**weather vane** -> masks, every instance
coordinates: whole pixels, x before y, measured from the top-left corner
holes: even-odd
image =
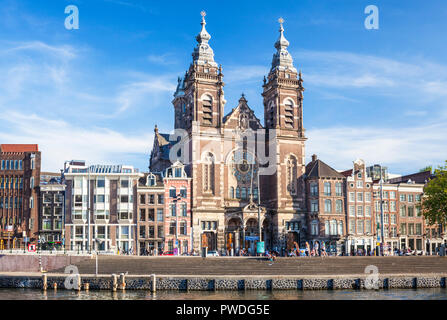
[[[201,14],[202,17],[205,17],[206,15],[206,13],[203,9],[200,14]]]
[[[278,22],[282,25],[284,22],[284,20],[281,16],[278,20]]]

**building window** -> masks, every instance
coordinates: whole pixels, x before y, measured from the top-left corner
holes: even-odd
[[[365,202],[371,202],[371,193],[370,192],[366,192],[365,195]]]
[[[140,209],[140,221],[143,221],[143,223],[146,219],[146,210],[144,209]]]
[[[359,217],[363,217],[363,206],[357,206],[357,216]]]
[[[206,192],[214,192],[214,165],[215,161],[214,160],[214,156],[210,153],[208,153],[205,158],[204,160],[203,167],[203,190]]]
[[[148,212],[148,221],[152,222],[155,221],[155,210],[153,209],[149,209]]]
[[[351,205],[349,207],[349,216],[351,217],[355,217],[355,206]]]
[[[354,234],[355,232],[355,220],[349,220],[349,232],[350,234]]]
[[[121,188],[128,188],[129,186],[129,180],[126,179],[122,179],[121,182]]]
[[[327,237],[330,233],[330,230],[329,221],[325,221],[325,234]]]
[[[235,197],[235,189],[236,188],[232,187],[231,186],[230,191],[229,197],[232,199]]]
[[[146,202],[146,196],[144,195],[140,195],[140,204],[145,204]]]
[[[357,220],[357,234],[364,234],[364,221],[362,220]]]
[[[406,195],[405,194],[401,194],[400,197],[400,201],[402,202],[406,201]]]
[[[170,208],[171,216],[174,217],[176,216],[176,210],[177,212],[176,205],[177,204],[170,204]]]
[[[180,193],[181,197],[186,198],[187,198],[187,188],[183,187],[180,189]]]
[[[154,194],[150,194],[149,196],[149,200],[148,203],[151,204],[155,204],[155,196]]]
[[[335,187],[336,196],[342,196],[343,194],[342,187],[342,183],[337,183],[336,182]]]
[[[163,220],[164,213],[163,209],[159,208],[157,210],[157,221],[162,222]]]
[[[146,227],[144,226],[140,226],[140,233],[139,231],[140,238],[146,238]]]
[[[343,201],[341,200],[336,200],[336,212],[338,213],[342,213],[343,211]]]
[[[358,193],[357,194],[357,201],[359,202],[363,202],[363,194],[364,193],[360,192]]]
[[[359,180],[358,182],[357,180],[357,188],[363,188],[363,181]]]
[[[400,225],[400,235],[402,236],[407,235],[407,225],[404,223]]]
[[[180,224],[180,234],[183,235],[187,235],[187,223],[183,221]]]
[[[120,202],[123,203],[129,203],[129,196],[127,195],[121,195],[120,198]]]
[[[171,235],[175,235],[176,233],[176,224],[175,222],[171,222],[170,225],[169,230],[169,234]]]
[[[408,195],[408,202],[414,202],[414,195],[410,195],[412,194]]]
[[[366,234],[370,234],[371,232],[371,220],[365,220],[365,230],[364,230]]]
[[[396,224],[397,222],[396,218],[396,214],[391,214],[390,216],[390,220],[391,224]]]
[[[355,193],[354,192],[350,192],[349,195],[349,202],[355,202]]]
[[[311,200],[311,212],[318,212],[318,201],[316,200]]]
[[[371,207],[369,206],[365,206],[365,217],[371,217]]]
[[[158,198],[157,201],[158,204],[164,204],[164,196],[162,194],[158,194],[157,197]]]
[[[207,95],[207,96],[204,97],[203,102],[203,123],[206,124],[211,125],[213,121],[213,102],[211,97]]]
[[[327,196],[331,196],[331,183],[329,182],[325,182],[324,185],[324,195]]]
[[[296,185],[297,181],[297,161],[295,157],[294,156],[290,156],[287,162],[287,188],[290,194],[292,195],[296,195],[297,189]]]
[[[413,223],[409,223],[408,226],[408,235],[413,235],[415,234],[414,225]]]
[[[311,223],[311,233],[312,235],[316,235],[316,237],[319,233],[318,226],[318,222],[317,220],[313,220]]]
[[[169,191],[169,194],[170,198],[177,198],[176,189],[176,188],[171,187]]]
[[[400,216],[402,217],[406,217],[406,206],[402,205],[400,208]]]
[[[396,202],[394,201],[390,201],[390,212],[395,212],[396,210]]]
[[[331,200],[327,199],[325,201],[325,212],[328,213],[332,212],[332,204]]]
[[[414,217],[414,207],[411,206],[411,208],[409,205],[408,210],[408,217]]]
[[[311,183],[310,186],[310,190],[311,196],[318,196],[318,184],[316,183]]]

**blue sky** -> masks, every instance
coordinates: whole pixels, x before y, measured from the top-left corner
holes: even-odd
[[[447,158],[447,43],[444,38],[447,27],[447,3],[443,0],[420,1],[374,0],[227,1],[223,2],[200,1],[86,0],[55,1],[3,0],[0,7],[0,142],[5,143],[38,143],[43,153],[43,170],[59,171],[65,160],[84,159],[92,163],[128,163],[146,171],[153,140],[153,128],[156,123],[164,133],[173,129],[172,99],[177,77],[184,74],[191,61],[196,36],[200,30],[200,10],[207,11],[207,29],[212,37],[210,43],[215,53],[215,60],[223,66],[225,78],[226,113],[235,107],[242,91],[257,115],[263,121],[261,88],[263,76],[268,73],[278,33],[278,18],[283,16],[286,37],[297,68],[302,69],[305,87],[304,120],[308,138],[306,153],[308,159],[314,153],[336,169],[348,169],[356,158],[363,158],[368,164],[380,163],[401,174],[413,172],[428,164],[439,165]],[[80,15],[80,30],[65,30],[65,7],[71,4],[78,6]],[[365,7],[371,3],[379,7],[379,30],[368,30],[364,28]]]

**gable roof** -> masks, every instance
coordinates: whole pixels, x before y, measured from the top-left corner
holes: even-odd
[[[320,177],[341,178],[345,178],[345,176],[334,169],[322,161],[318,159],[313,161],[306,165],[306,176],[307,178],[312,177]]]
[[[240,99],[237,107],[232,109],[228,114],[223,117],[223,122],[224,126],[228,126],[231,119],[235,116],[241,113],[247,113],[250,119],[249,119],[251,126],[252,127],[253,127],[253,123],[254,121],[256,129],[260,128],[264,128],[263,127],[260,121],[256,116],[253,110],[249,107],[244,95],[240,98]],[[233,118],[237,121],[239,119]]]
[[[0,145],[0,152],[10,153],[25,152],[38,152],[38,145],[36,144],[4,144]]]

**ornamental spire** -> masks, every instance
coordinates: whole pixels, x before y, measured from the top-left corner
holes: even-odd
[[[211,38],[210,34],[207,31],[205,27],[206,25],[206,19],[205,21],[206,11],[201,11],[202,21],[201,23],[202,27],[201,32],[197,35],[196,39],[198,43],[197,47],[194,50],[193,57],[193,61],[200,65],[207,64],[217,67],[217,63],[215,63],[214,58],[214,53],[212,49],[209,45],[208,42]]]
[[[274,55],[272,63],[272,71],[277,70],[275,69],[284,70],[289,69],[290,71],[297,72],[293,65],[293,58],[287,50],[289,46],[289,41],[285,38],[284,33],[284,29],[283,27],[284,19],[279,17],[278,21],[280,25],[280,30],[279,28],[280,35],[278,39],[275,44],[277,51]]]

